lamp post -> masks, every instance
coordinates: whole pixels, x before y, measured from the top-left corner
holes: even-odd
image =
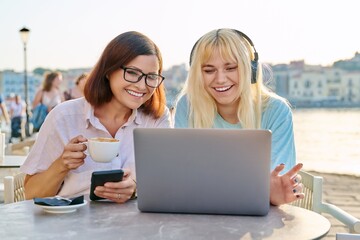
[[[25,130],[26,136],[30,136],[29,123],[29,109],[28,105],[29,103],[28,92],[28,88],[27,69],[27,52],[26,54],[27,47],[26,49],[29,36],[30,30],[24,27],[23,28],[19,30],[21,39],[24,45],[24,77],[25,95],[26,113],[26,117]]]

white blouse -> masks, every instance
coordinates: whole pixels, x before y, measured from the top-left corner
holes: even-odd
[[[25,173],[31,175],[47,170],[52,163],[63,153],[64,148],[72,138],[82,134],[85,138],[98,137],[112,137],[106,129],[94,115],[94,110],[90,104],[83,98],[67,101],[60,104],[50,111],[40,131],[36,141],[24,164],[21,166],[20,170]],[[77,169],[69,171],[59,192],[58,195],[66,197],[71,197],[90,193],[90,187],[91,175],[93,171],[126,168],[130,168],[135,176],[135,164],[133,140],[133,129],[138,127],[151,128],[170,128],[170,114],[167,108],[164,115],[157,120],[152,117],[144,114],[141,110],[134,110],[132,115],[129,119],[117,132],[115,136],[121,143],[119,156],[108,163],[102,163],[94,162],[88,155],[85,159],[85,163]]]

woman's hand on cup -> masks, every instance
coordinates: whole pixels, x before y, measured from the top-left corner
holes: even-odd
[[[86,158],[86,154],[84,152],[87,148],[85,144],[79,144],[87,141],[87,139],[81,135],[80,135],[70,140],[70,141],[64,148],[64,150],[62,154],[59,159],[62,165],[66,170],[66,171],[74,169],[76,169],[80,166],[84,164],[84,159]]]
[[[123,203],[129,200],[132,196],[136,190],[136,182],[133,180],[132,175],[130,169],[123,169],[124,173],[124,175],[122,181],[118,182],[108,182],[103,185],[105,186],[100,186],[96,187],[94,192],[97,196],[109,199],[110,200],[119,203]]]

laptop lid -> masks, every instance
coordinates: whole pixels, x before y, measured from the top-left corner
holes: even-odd
[[[134,134],[135,162],[137,181],[138,207],[140,211],[149,212],[191,213],[210,214],[259,215],[267,215],[271,203],[269,199],[270,185],[271,132],[267,130],[213,129],[182,129],[136,128]]]

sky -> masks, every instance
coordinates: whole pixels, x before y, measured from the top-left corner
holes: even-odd
[[[24,54],[23,45],[18,31],[23,27],[31,29],[27,48],[27,68],[31,71],[38,67],[53,69],[89,68],[93,67],[108,43],[119,34],[133,30],[141,32],[151,38],[159,47],[163,55],[164,69],[184,63],[188,66],[189,55],[193,45],[203,34],[217,28],[235,28],[247,34],[252,40],[259,54],[259,61],[273,64],[288,63],[293,60],[304,60],[308,64],[327,66],[338,60],[351,59],[360,48],[359,13],[360,1],[354,0],[207,0],[104,0],[0,0],[0,70],[11,69],[17,71],[24,71]]]

